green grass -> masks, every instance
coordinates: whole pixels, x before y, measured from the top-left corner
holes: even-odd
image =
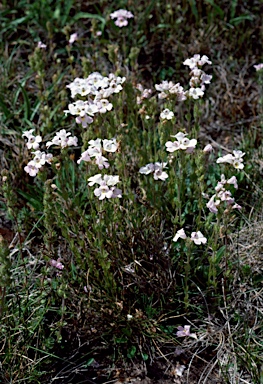
[[[79,1],[22,1],[2,2],[0,10],[0,58],[0,145],[1,179],[0,253],[1,379],[3,383],[42,383],[93,380],[97,383],[113,380],[119,369],[126,371],[141,364],[152,380],[161,375],[163,381],[176,377],[172,370],[183,362],[186,367],[182,382],[209,383],[215,376],[224,383],[262,381],[262,300],[260,268],[262,205],[262,72],[255,72],[253,65],[263,61],[260,42],[263,38],[261,24],[262,4],[245,5],[240,1],[225,2],[181,0],[177,2],[140,1],[129,6],[123,1],[112,4],[102,0],[89,5]],[[108,97],[113,106],[111,111],[95,115],[93,123],[84,128],[75,122],[74,116],[63,113],[73,101],[67,86],[77,77],[88,77],[91,72],[126,77],[122,91]],[[159,99],[154,85],[168,79],[189,89],[189,69],[182,62],[197,53],[208,56],[213,63],[202,68],[213,77],[202,99],[178,102],[173,94],[168,99]],[[61,149],[53,144],[47,152],[53,154],[52,164],[45,164],[34,178],[23,170],[33,156],[21,134],[31,129],[42,137],[41,150],[46,151],[45,145],[63,128],[78,138],[78,145]],[[227,179],[236,175],[238,188],[228,187],[242,211],[232,210],[221,202],[218,215],[209,211],[205,194],[211,197],[223,172]],[[100,170],[95,163],[76,162],[95,138],[118,140],[117,152],[103,152],[111,167]],[[93,193],[98,185],[88,186],[89,178],[97,173],[120,176],[116,187],[122,189],[122,198],[100,200]],[[189,139],[197,139],[196,151],[189,154],[180,149],[169,155],[164,144],[179,132],[187,133]],[[238,170],[227,164],[217,164],[216,159],[235,150],[245,152],[244,169]],[[153,173],[146,175],[138,172],[146,163],[167,162],[167,180],[154,180]],[[122,7],[135,14],[126,27],[118,28],[109,14]],[[197,338],[176,336],[177,327],[188,324]],[[188,237],[200,230],[208,240],[205,244],[196,245]],[[139,83],[153,93],[137,104],[140,92],[136,87]],[[166,107],[174,112],[173,120],[162,120],[159,115]],[[187,240],[172,241],[180,228],[185,228]],[[202,149],[211,141],[215,152],[206,155]],[[71,45],[67,41],[73,32],[78,32],[78,40]],[[48,45],[45,50],[36,46],[39,40]],[[65,266],[58,270],[53,264],[59,261]],[[159,361],[166,367],[158,373]],[[86,95],[75,99],[87,100]],[[8,233],[13,239],[10,245]]]

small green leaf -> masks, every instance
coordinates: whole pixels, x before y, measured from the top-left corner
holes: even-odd
[[[142,357],[144,361],[147,361],[149,357],[148,354],[144,353],[142,353]]]
[[[135,346],[132,346],[129,350],[127,354],[128,359],[129,358],[133,358],[135,355],[137,350]]]
[[[223,254],[224,256],[225,248],[226,248],[225,245],[223,246],[217,251],[216,256],[216,264],[217,264],[221,261]]]

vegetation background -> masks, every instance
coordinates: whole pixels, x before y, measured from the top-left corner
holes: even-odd
[[[262,135],[263,71],[256,71],[254,65],[263,62],[262,1],[218,0],[134,1],[8,0],[0,2],[0,160],[1,164],[0,231],[0,377],[2,383],[187,383],[263,383],[262,330],[262,188]],[[111,73],[126,77],[122,92],[112,97],[113,110],[97,117],[85,130],[64,112],[72,101],[67,86],[77,77],[84,78],[96,71],[107,77]],[[117,138],[119,151],[110,158],[112,173],[120,175],[122,199],[99,201],[88,184],[88,177],[100,172],[95,165],[78,165],[77,161],[89,141],[98,138]],[[213,64],[205,68],[213,78],[203,98],[179,104],[173,100],[159,101],[154,85],[166,80],[186,86],[190,74],[182,62],[198,53],[209,57]],[[211,214],[201,193],[211,194],[222,172],[230,177],[234,174],[229,165],[216,164],[217,157],[236,149],[246,152],[243,171],[234,170],[239,186],[234,198],[243,210]],[[32,157],[21,134],[31,129],[47,143],[59,130],[65,129],[78,137],[78,146],[64,149],[52,148],[52,166],[43,168],[35,178],[30,176],[23,170]],[[191,155],[178,154],[169,164],[168,181],[154,180],[151,175],[141,175],[138,170],[149,162],[168,161],[164,143],[180,130],[199,140],[197,150]],[[198,229],[208,237],[207,245],[196,246],[190,241],[171,241],[181,226],[189,233]],[[116,26],[109,14],[119,9],[129,10],[134,16],[125,28]],[[137,105],[138,84],[153,91],[152,97]],[[195,337],[177,337],[178,326],[190,325]],[[159,114],[165,108],[175,111],[173,120],[162,121]],[[207,156],[201,149],[210,142],[215,151]],[[61,260],[65,268],[57,270],[51,260]],[[69,40],[72,33],[78,33],[78,39],[71,45]],[[38,47],[40,41],[46,45],[46,50]]]

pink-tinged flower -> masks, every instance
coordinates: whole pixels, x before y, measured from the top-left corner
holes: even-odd
[[[111,198],[121,198],[122,196],[122,191],[119,189],[113,186],[114,187],[109,187],[104,180],[101,185],[97,188],[94,191],[94,195],[100,198],[98,199],[101,200],[102,200],[106,198],[110,199]]]
[[[233,185],[235,189],[239,189],[238,188],[237,180],[235,176],[232,176],[231,178],[227,180],[227,184],[231,184]]]
[[[96,158],[95,162],[98,166],[98,167],[100,170],[104,168],[109,168],[110,164],[108,163],[108,159],[101,155],[100,155],[96,156]]]
[[[215,200],[216,196],[217,195],[213,195],[209,201],[206,205],[209,209],[211,211],[209,212],[216,213],[218,212],[218,208],[216,207],[220,204],[220,200]]]
[[[259,63],[261,64],[254,65],[254,67],[256,70],[257,71],[258,71],[262,69],[263,69],[263,63]]]
[[[37,45],[38,48],[42,49],[46,49],[47,45],[43,44],[40,40]]]
[[[58,258],[58,260],[51,259],[50,262],[51,265],[56,268],[60,270],[63,270],[64,269],[64,265],[62,264],[60,260],[62,259]]]
[[[119,182],[119,176],[104,175],[103,179],[100,173],[88,179],[89,183],[88,184],[89,186],[93,186],[95,184],[99,184],[99,188],[98,186],[94,191],[94,195],[98,197],[100,201],[106,198],[110,199],[111,198],[121,198],[122,196],[122,191],[114,186]]]
[[[81,158],[76,162],[79,164],[82,162],[80,161],[90,162],[91,160],[90,156],[89,155],[88,150],[84,151],[81,155]]]
[[[76,33],[74,33],[70,35],[69,44],[73,44],[74,42],[78,40],[78,34]]]
[[[203,234],[199,231],[197,232],[192,232],[191,235],[191,239],[196,245],[205,244],[207,242],[207,238],[205,238]]]
[[[111,19],[118,19],[115,21],[115,25],[119,27],[127,26],[128,24],[128,20],[126,20],[134,17],[134,16],[131,12],[123,9],[120,9],[110,14]]]
[[[37,168],[33,160],[32,160],[27,164],[28,165],[24,167],[25,172],[27,172],[31,177],[35,177],[39,170],[38,166]]]
[[[205,153],[209,153],[213,151],[213,148],[211,144],[208,144],[204,147],[203,152]]]
[[[78,124],[82,124],[82,127],[85,128],[90,124],[93,122],[93,118],[89,116],[86,114],[85,114],[82,116],[80,115],[75,118],[76,123]]]
[[[179,238],[184,239],[188,238],[187,237],[183,228],[179,230],[178,230],[175,235],[173,239],[174,242],[177,242]]]
[[[186,337],[186,336],[195,338],[196,340],[197,338],[197,337],[195,333],[190,333],[190,327],[189,325],[185,325],[183,328],[183,326],[179,326],[177,327],[178,331],[176,333],[177,337]]]
[[[219,191],[217,196],[222,200],[220,201],[225,201],[229,204],[232,204],[234,202],[234,198],[232,196],[231,192],[227,190],[226,191],[223,187],[223,189]]]
[[[239,204],[235,203],[232,207],[234,209],[236,209],[241,210],[242,208]]]
[[[205,84],[209,84],[211,83],[212,75],[208,75],[204,73],[201,75],[201,85]]]

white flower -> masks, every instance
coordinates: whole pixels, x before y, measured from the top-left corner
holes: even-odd
[[[209,84],[211,83],[212,75],[208,75],[204,73],[201,75],[201,85],[205,84]]]
[[[176,375],[180,377],[184,376],[183,375],[183,373],[186,368],[186,366],[184,365],[180,365],[180,364],[176,366],[175,371]]]
[[[209,153],[213,151],[213,148],[211,144],[208,144],[204,147],[203,152],[205,153]]]
[[[181,132],[178,132],[174,137],[178,140],[174,142],[169,141],[165,143],[166,149],[169,152],[173,152],[180,149],[184,150],[188,150],[191,153],[195,147],[197,143],[197,140],[195,139],[191,139],[189,140],[186,136],[188,135]]]
[[[200,58],[200,54],[195,54],[192,58],[188,59],[186,59],[183,63],[184,65],[189,66],[190,69],[194,69],[196,67],[200,67],[204,65],[205,64],[212,64],[212,63],[206,55],[204,55],[201,57]]]
[[[27,141],[26,145],[28,149],[32,149],[36,150],[39,149],[39,144],[42,140],[42,137],[39,135],[35,136],[31,133],[35,130],[33,129],[32,129],[28,131],[24,131],[24,134],[23,132],[22,137],[26,137],[28,139],[28,143]]]
[[[160,118],[163,119],[171,120],[174,116],[174,113],[168,109],[166,109],[162,111],[160,115]]]
[[[122,196],[122,191],[119,189],[115,187],[113,187],[109,188],[104,181],[99,187],[94,190],[94,195],[100,198],[98,199],[101,200],[102,200],[106,198],[110,199],[111,198],[117,198],[115,197],[121,198]]]
[[[108,186],[112,186],[116,185],[119,181],[119,176],[104,175],[104,179]]]
[[[110,14],[111,19],[118,19],[115,21],[115,25],[119,27],[127,26],[128,24],[128,20],[126,19],[133,18],[134,16],[130,11],[122,10],[124,9],[120,9]]]
[[[48,148],[52,145],[57,145],[63,148],[70,146],[77,146],[77,142],[78,140],[76,136],[72,137],[70,132],[66,132],[66,131],[67,130],[63,129],[59,131],[52,140],[46,143],[46,147]]]
[[[261,64],[254,65],[254,67],[256,70],[257,71],[258,71],[262,69],[263,69],[263,63],[259,63]]]
[[[228,154],[222,157],[220,157],[217,159],[217,163],[227,163],[231,164],[237,169],[243,169],[244,167],[243,160],[243,156],[246,154],[239,150],[234,150],[233,153],[235,155],[229,154]]]
[[[122,196],[122,191],[114,186],[119,182],[119,176],[104,175],[103,179],[100,173],[96,175],[88,179],[89,183],[88,184],[89,186],[93,186],[95,184],[99,184],[99,188],[98,186],[94,191],[95,196],[99,197],[99,200],[102,200],[106,198],[117,198],[115,197],[121,198]]]
[[[194,99],[198,99],[202,97],[203,97],[204,93],[204,91],[200,88],[196,87],[198,88],[190,88],[188,92],[188,96]]]
[[[154,164],[152,163],[147,164],[146,166],[142,167],[139,169],[139,173],[147,175],[153,172],[154,172]]]
[[[104,139],[103,142],[103,149],[108,152],[116,152],[117,148],[118,148],[118,144],[115,138],[109,140],[108,139]]]
[[[112,192],[110,188],[105,184],[107,183],[102,183],[99,187],[94,190],[94,195],[100,198],[98,199],[101,200],[102,200],[106,198],[111,198],[112,196]]]
[[[76,33],[74,33],[70,35],[69,44],[73,44],[74,42],[78,40],[78,34]]]
[[[163,163],[157,162],[155,163],[150,163],[145,166],[140,168],[139,173],[147,175],[151,173],[155,173],[154,174],[153,176],[155,180],[159,180],[157,179],[164,181],[167,177],[168,179],[168,174],[162,170],[165,168],[166,168],[167,163]]]
[[[37,45],[38,48],[42,49],[46,49],[47,45],[46,45],[40,41],[39,41]]]
[[[175,235],[173,239],[174,242],[177,242],[179,238],[186,239],[187,237],[183,228],[179,230],[178,230]]]
[[[97,174],[93,176],[88,179],[89,183],[88,184],[89,186],[93,186],[95,184],[100,184],[102,181],[102,176],[101,174]]]
[[[37,168],[41,168],[46,162],[46,156],[45,152],[42,152],[38,150],[38,151],[33,152],[34,156],[35,155],[32,161]]]
[[[165,143],[166,149],[169,152],[173,152],[180,149],[180,143],[176,141],[175,142],[169,141]]]
[[[39,170],[38,166],[37,168],[33,160],[32,160],[27,164],[28,165],[24,167],[25,172],[27,172],[31,177],[35,177]]]
[[[168,178],[168,174],[162,170],[165,168],[166,168],[167,163],[162,163],[156,162],[154,165],[154,174],[153,176],[155,180],[157,180],[159,179],[163,181],[167,178]]]
[[[232,164],[233,162],[234,157],[233,156],[232,154],[228,154],[226,155],[218,158],[217,161],[218,164],[223,163],[227,163]]]
[[[97,105],[99,113],[106,113],[108,111],[112,110],[113,106],[107,99],[101,99],[97,102],[96,106]]]
[[[207,241],[207,240],[204,236],[200,231],[196,232],[192,232],[191,235],[191,240],[197,245],[199,245],[203,243],[204,245]]]

